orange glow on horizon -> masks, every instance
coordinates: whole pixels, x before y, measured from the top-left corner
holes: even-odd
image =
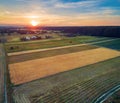
[[[36,26],[40,23],[34,20],[33,20],[30,22],[32,26]]]
[[[70,18],[72,17],[65,17],[67,18],[62,17],[46,16],[39,18],[27,18],[20,16],[22,17],[15,16],[17,17],[8,16],[4,15],[6,16],[1,16],[0,19],[0,25],[21,25],[34,27],[41,26],[120,26],[120,22],[119,18],[120,20],[119,16],[115,16],[115,17],[112,16],[108,18],[109,17],[90,17],[86,15],[86,17],[85,15],[83,19],[83,17],[79,17],[72,19]]]

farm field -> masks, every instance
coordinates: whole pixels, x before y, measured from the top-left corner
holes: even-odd
[[[111,41],[100,43],[96,43],[93,45],[95,45],[108,48],[118,50],[120,51],[120,38],[112,41]]]
[[[25,103],[23,102],[30,103],[73,103],[94,103],[98,97],[115,86],[120,84],[120,75],[120,66],[119,62],[120,60],[120,56],[115,58],[114,58],[104,61],[86,66],[78,68],[72,70],[57,74],[44,78],[39,79],[22,85],[16,86],[14,89],[13,96],[15,100],[16,103]]]
[[[40,34],[21,34],[23,35],[16,33],[9,36],[6,36],[7,42],[11,43],[12,42],[21,42],[20,38],[27,37],[32,37],[34,35],[40,36],[42,38],[41,41],[44,40],[45,40],[45,36],[47,35],[48,36],[52,36],[52,39],[61,38],[59,35],[59,34],[54,33],[50,33]]]
[[[46,57],[52,57],[53,56],[65,54],[77,52],[88,50],[97,48],[99,47],[95,46],[85,44],[85,45],[78,46],[74,46],[62,48],[58,48],[54,49],[44,50],[32,52],[31,51],[27,53],[19,52],[21,53],[11,53],[13,54],[9,53],[8,55],[8,59],[10,64],[14,63],[21,62],[29,60],[38,59]]]
[[[16,85],[27,82],[44,77],[48,76],[61,72],[67,71],[75,68],[84,66],[96,63],[102,61],[119,56],[120,56],[120,52],[117,51],[104,48],[97,48],[95,49],[89,50],[78,52],[66,54],[50,57],[38,59],[26,61],[24,62],[14,63],[9,65],[9,70],[12,83]]]
[[[120,46],[119,38],[99,38],[95,37],[95,38],[87,36],[83,36],[78,38],[77,37],[71,38],[63,38],[66,42],[60,47],[58,43],[62,40],[40,41],[25,42],[21,43],[19,42],[17,43],[24,46],[24,51],[18,50],[18,52],[13,51],[13,52],[8,50],[9,70],[11,81],[12,82],[13,96],[15,103],[95,103],[96,100],[105,93],[113,88],[118,85],[120,85],[119,75],[120,65],[119,60],[120,62],[120,54],[119,50]],[[57,43],[52,42],[49,46],[49,48],[47,43],[52,41],[56,41]],[[47,47],[42,47],[40,43],[47,45]],[[37,49],[31,47],[35,45],[33,44],[37,45]],[[14,44],[15,43],[10,43],[9,47],[10,46]],[[31,46],[29,50],[25,48]],[[80,38],[84,38],[83,40]],[[77,41],[74,40],[77,39]]]
[[[39,58],[48,57],[58,55],[69,53],[71,53],[85,50],[94,49],[99,47],[101,46],[95,45],[100,43],[104,44],[102,43],[113,42],[111,41],[115,42],[119,40],[120,39],[109,39],[107,40],[100,40],[96,42],[96,41],[90,43],[82,44],[71,45],[59,47],[48,48],[42,49],[30,50],[26,51],[22,51],[18,52],[8,53],[8,57],[9,63],[23,62],[23,61],[36,59]],[[114,47],[116,50],[120,47],[119,42],[117,45],[116,43],[116,48]]]
[[[26,42],[19,42],[7,43],[5,44],[6,50],[8,53],[13,52],[23,51],[30,50],[38,49],[49,48],[63,46],[72,45],[84,43],[88,43],[98,41],[111,39],[106,37],[101,37],[87,36],[77,36],[79,37],[66,38],[60,39],[62,40],[57,40],[43,41],[38,41],[28,42],[30,41]],[[12,47],[15,49],[10,49]]]

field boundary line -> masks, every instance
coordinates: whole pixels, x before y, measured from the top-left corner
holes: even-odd
[[[87,45],[92,45],[97,43],[101,43],[110,41],[119,40],[120,38],[116,38],[118,39],[113,39],[100,41],[91,43],[80,44],[74,45],[63,46],[50,48],[42,49],[31,50],[18,52],[8,53],[8,56],[12,56],[19,55],[23,54],[32,53],[43,51],[51,50],[62,49],[72,47],[82,46]]]

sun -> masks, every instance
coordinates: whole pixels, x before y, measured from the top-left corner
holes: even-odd
[[[36,26],[40,23],[34,20],[33,20],[30,22],[32,26]]]

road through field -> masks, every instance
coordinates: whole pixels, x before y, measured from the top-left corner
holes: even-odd
[[[5,53],[4,49],[2,44],[0,44],[0,103],[3,103],[4,100],[4,103],[8,103],[7,98],[7,84],[6,86],[7,81],[6,76],[7,78],[6,73],[6,66]]]
[[[119,40],[120,40],[120,38],[115,39],[105,40],[104,40],[96,42],[90,43],[80,44],[74,45],[64,46],[51,48],[41,49],[31,50],[18,52],[10,53],[8,53],[8,56],[20,55],[21,54],[31,53],[43,51],[52,50],[60,49],[65,48],[74,47],[88,45],[92,45],[98,43],[102,43],[110,41]]]
[[[3,99],[4,91],[4,72],[2,62],[2,48],[0,44],[0,103],[2,103]]]
[[[66,54],[60,55],[55,56],[51,57],[44,58],[32,60],[27,61],[18,63],[14,63],[9,65],[9,70],[11,78],[12,83],[17,84],[19,84],[31,81],[37,79],[52,75],[57,73],[66,71],[71,70],[75,68],[81,67],[92,64],[102,61],[119,56],[120,56],[120,52],[118,51],[113,50],[104,48],[99,48],[95,49],[89,50],[79,52]]]

